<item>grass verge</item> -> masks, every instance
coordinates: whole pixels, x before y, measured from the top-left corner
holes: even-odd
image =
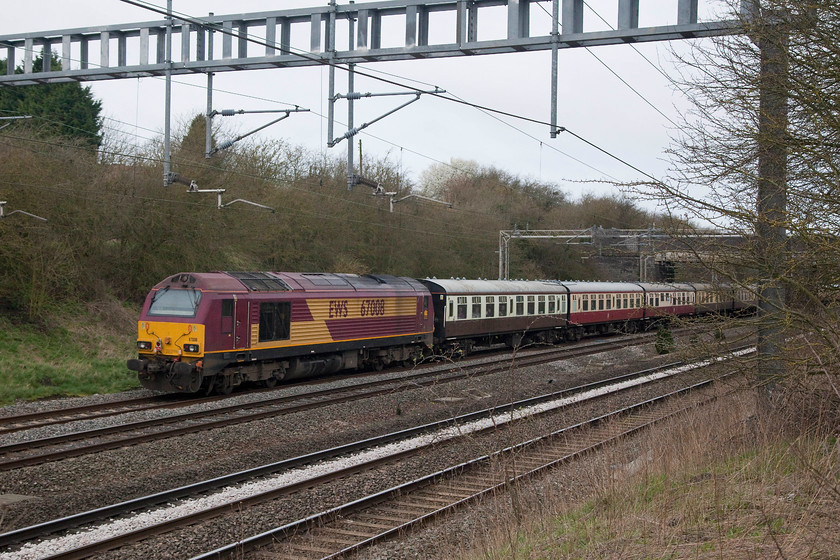
[[[134,355],[134,343],[137,313],[116,302],[101,302],[79,309],[62,312],[55,316],[51,325],[39,328],[30,324],[17,324],[0,314],[0,405],[7,405],[16,401],[117,392],[139,386],[136,376],[132,376],[125,366],[126,359]]]

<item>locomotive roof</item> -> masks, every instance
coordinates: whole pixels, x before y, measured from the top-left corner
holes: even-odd
[[[362,275],[342,273],[286,273],[278,272],[274,274],[303,291],[344,290],[360,291],[369,290],[418,291],[426,291],[421,283],[412,278],[389,275]]]
[[[209,291],[226,291],[239,292],[244,291],[244,287],[240,281],[226,273],[221,272],[199,273],[192,272],[188,273],[179,273],[167,278],[156,285],[154,289],[173,288],[192,288]]]
[[[367,275],[320,273],[293,273],[256,271],[250,272],[177,273],[154,286],[158,290],[165,287],[194,288],[207,291],[234,292],[250,291],[255,292],[276,292],[301,291],[306,292],[329,291],[359,291],[368,290],[415,291],[425,291],[424,287],[417,281],[411,278],[382,275]]]

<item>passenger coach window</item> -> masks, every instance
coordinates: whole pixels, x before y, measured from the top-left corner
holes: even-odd
[[[516,315],[523,315],[524,313],[524,296],[516,296]]]
[[[448,305],[448,316],[450,319],[454,319],[454,304],[452,300],[449,300]]]
[[[588,311],[589,309],[589,301],[587,296],[585,296],[583,297],[582,306],[582,311]]]
[[[260,304],[259,342],[289,339],[290,333],[290,302],[267,302]]]
[[[495,316],[495,296],[487,296],[486,299],[485,317],[491,318]]]
[[[548,314],[552,314],[556,313],[556,296],[552,295],[551,295],[549,296],[548,297]]]
[[[538,314],[541,315],[545,314],[545,308],[546,310],[545,301],[545,296],[538,296]]]
[[[535,296],[527,296],[527,305],[528,315],[534,315],[535,313]]]
[[[505,296],[501,296],[499,299],[499,317],[504,317],[508,314],[507,310],[508,306],[508,298]]]
[[[458,297],[457,300],[458,305],[457,306],[457,319],[467,319],[467,297],[463,297]]]
[[[481,318],[481,303],[482,297],[472,297],[472,310],[471,317],[474,319]]]

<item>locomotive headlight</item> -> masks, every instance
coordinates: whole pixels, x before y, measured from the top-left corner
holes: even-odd
[[[137,341],[137,348],[141,350],[151,350],[152,346],[151,342],[149,341]]]
[[[185,344],[184,347],[184,351],[190,353],[198,353],[199,351],[199,345],[195,344]]]

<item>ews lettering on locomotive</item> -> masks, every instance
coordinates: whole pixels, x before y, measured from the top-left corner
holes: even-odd
[[[353,313],[352,317],[369,317],[384,316],[386,313],[386,303],[385,299],[363,299],[359,301],[359,309],[358,314]],[[350,317],[350,308],[348,300],[331,300],[329,303],[329,319]]]
[[[361,301],[360,311],[361,317],[370,316],[381,316],[385,315],[385,299],[366,299]]]
[[[348,300],[331,300],[329,303],[329,318],[340,318],[348,316]]]

